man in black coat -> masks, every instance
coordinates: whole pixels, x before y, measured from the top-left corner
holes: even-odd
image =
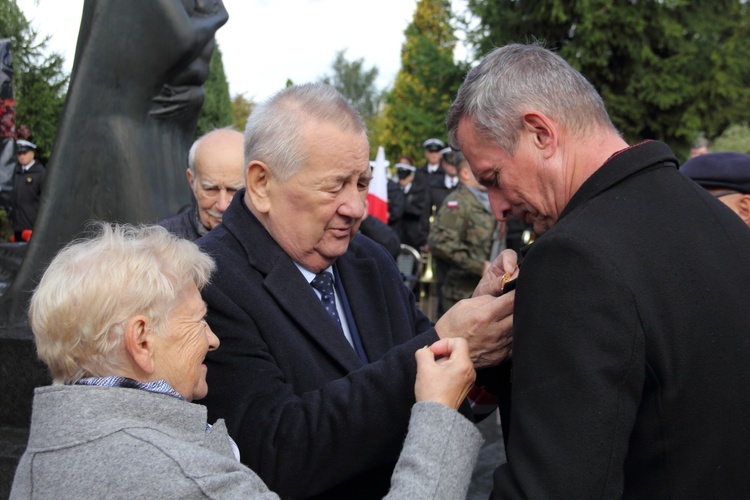
[[[207,357],[209,394],[204,401],[212,418],[224,418],[244,461],[283,497],[382,498],[389,489],[390,477],[404,438],[412,405],[416,370],[414,351],[445,337],[466,337],[475,367],[491,366],[508,355],[512,297],[481,296],[456,305],[433,327],[426,316],[420,312],[395,263],[382,246],[357,233],[371,176],[368,139],[360,116],[342,95],[324,83],[288,87],[252,111],[245,132],[246,190],[240,191],[224,214],[222,223],[196,242],[216,259],[217,269],[202,295],[208,306],[207,320],[222,346]]]
[[[36,220],[41,200],[43,186],[46,176],[46,169],[42,163],[35,160],[36,144],[26,140],[18,140],[16,143],[18,164],[14,172],[9,202],[11,223],[14,234],[14,241],[19,242],[24,240],[24,231],[32,230]]]
[[[432,192],[434,188],[433,182],[438,183],[444,182],[446,173],[442,163],[442,151],[445,147],[445,143],[439,139],[429,138],[423,142],[426,162],[416,169],[410,188],[412,203],[407,203],[407,214],[412,221],[407,232],[408,244],[420,250],[426,245],[430,227],[430,219],[433,214],[434,201]]]
[[[494,471],[495,498],[750,498],[750,445],[747,428],[750,417],[750,310],[742,298],[750,296],[750,234],[743,222],[722,203],[677,171],[678,162],[666,144],[650,141],[628,147],[612,124],[601,99],[591,84],[560,57],[537,45],[509,45],[495,50],[469,73],[451,108],[447,121],[452,145],[464,152],[478,180],[488,187],[492,208],[499,220],[512,214],[532,224],[539,236],[524,255],[516,292],[511,402],[507,450],[508,462]]]

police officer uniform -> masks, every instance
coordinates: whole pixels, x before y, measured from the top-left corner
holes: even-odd
[[[41,199],[43,185],[46,175],[46,170],[43,164],[37,160],[33,159],[25,165],[18,164],[15,168],[10,196],[10,218],[15,241],[22,241],[23,231],[32,229],[36,220]],[[18,156],[32,151],[36,152],[37,146],[33,143],[26,140],[18,140],[16,143]]]

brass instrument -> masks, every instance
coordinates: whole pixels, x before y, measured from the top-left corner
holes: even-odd
[[[437,321],[438,317],[438,304],[437,279],[433,268],[434,262],[430,252],[422,252],[424,264],[419,282],[418,299],[418,306],[423,313],[429,317],[432,322]]]
[[[422,272],[420,278],[420,282],[425,283],[431,283],[435,282],[435,277],[433,267],[433,262],[431,252],[425,252],[421,252],[424,264],[422,267]]]

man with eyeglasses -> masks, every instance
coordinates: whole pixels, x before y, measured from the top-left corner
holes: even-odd
[[[722,152],[705,154],[691,158],[679,170],[700,185],[734,211],[746,224],[750,227],[750,155],[733,152]]]

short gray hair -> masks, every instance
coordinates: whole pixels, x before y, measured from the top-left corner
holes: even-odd
[[[560,56],[545,48],[540,43],[528,44],[511,44],[496,49],[484,58],[481,63],[469,72],[449,110],[446,122],[449,133],[449,142],[453,148],[460,149],[457,138],[458,123],[464,117],[469,118],[480,136],[496,144],[512,155],[515,151],[522,124],[522,115],[526,110],[534,109],[545,114],[564,126],[570,133],[579,134],[587,132],[598,125],[614,129],[600,95],[586,79]]]
[[[191,282],[201,289],[206,285],[215,266],[213,259],[199,250],[193,242],[178,238],[159,226],[139,226],[96,223],[94,237],[73,241],[57,254],[48,267],[32,296],[29,317],[40,359],[46,363],[55,383],[72,383],[86,376],[107,376],[120,374],[124,357],[124,332],[127,321],[138,313],[148,317],[156,333],[164,333],[167,316],[177,304],[179,295]]]
[[[306,160],[306,152],[303,146],[304,130],[308,122],[335,124],[342,130],[366,133],[366,127],[359,113],[344,96],[332,87],[322,83],[309,83],[309,84],[290,86],[280,91],[263,103],[255,107],[248,119],[244,134],[245,166],[254,161],[260,161],[266,164],[274,175],[283,180],[287,180],[303,166]]]

